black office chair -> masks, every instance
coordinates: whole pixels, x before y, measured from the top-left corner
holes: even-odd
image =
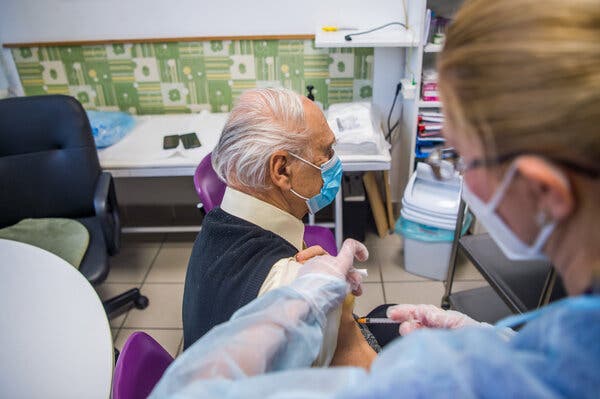
[[[82,223],[89,232],[89,245],[80,265],[79,270],[94,286],[105,280],[109,272],[108,255],[115,255],[120,250],[120,220],[112,176],[101,170],[87,115],[79,102],[72,97],[60,95],[48,95],[5,99],[0,101],[0,228],[12,225],[25,218],[38,218],[57,217],[74,219]],[[136,288],[103,302],[109,317],[116,315],[133,305],[142,310],[148,305],[148,299],[140,294],[140,290]]]

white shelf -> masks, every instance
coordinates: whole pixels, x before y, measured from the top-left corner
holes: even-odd
[[[441,51],[444,45],[440,44],[428,43],[424,46],[424,50],[422,50],[426,53],[437,53]]]
[[[442,107],[442,103],[439,101],[429,101],[419,100],[419,108],[440,108]]]
[[[317,28],[315,36],[315,46],[323,48],[330,47],[417,47],[419,44],[412,31],[399,27],[392,26],[381,30],[366,34],[357,36],[353,36],[351,41],[346,41],[344,37],[349,34],[361,32],[370,28],[360,28],[356,30],[346,30],[334,32],[324,32],[321,28]]]

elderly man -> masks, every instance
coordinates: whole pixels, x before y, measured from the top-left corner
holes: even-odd
[[[301,219],[308,212],[315,212],[332,201],[339,187],[342,173],[341,164],[333,149],[335,138],[319,108],[310,100],[286,89],[259,89],[243,93],[223,129],[220,140],[212,154],[213,168],[228,185],[221,206],[206,214],[202,229],[196,240],[187,271],[183,304],[184,347],[187,348],[214,326],[228,320],[236,310],[267,291],[289,283],[294,279],[302,260],[322,252],[319,248],[303,249],[304,226]],[[330,364],[368,366],[376,354],[365,341],[351,315],[351,300],[348,300],[342,316],[342,308],[336,309],[328,314],[321,351],[314,364],[325,367]]]

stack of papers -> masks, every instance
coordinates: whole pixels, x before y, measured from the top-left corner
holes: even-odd
[[[417,158],[424,158],[436,147],[445,143],[445,140],[441,133],[444,119],[442,112],[426,112],[424,111],[419,113],[418,117],[417,134],[417,139],[415,153]]]
[[[337,140],[336,151],[339,155],[361,155],[365,156],[374,155],[378,155],[389,150],[389,145],[386,141],[381,130],[373,117],[371,104],[367,102],[355,102],[351,103],[332,104],[327,111],[327,121]]]

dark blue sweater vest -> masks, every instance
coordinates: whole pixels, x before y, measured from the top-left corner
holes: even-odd
[[[259,290],[273,265],[280,259],[294,256],[298,252],[295,247],[279,236],[256,225],[227,213],[219,208],[214,208],[205,217],[202,223],[202,228],[196,239],[190,259],[186,276],[182,311],[184,335],[184,348],[187,348],[213,327],[230,319],[233,313],[257,297]]]

